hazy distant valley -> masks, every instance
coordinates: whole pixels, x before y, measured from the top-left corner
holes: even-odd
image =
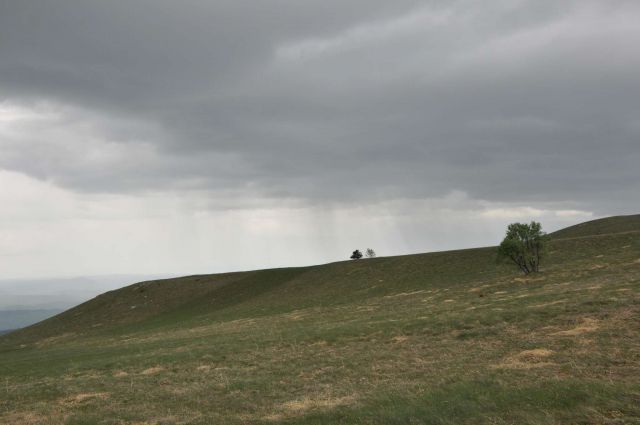
[[[45,319],[90,299],[104,292],[121,287],[133,281],[155,278],[152,276],[128,275],[114,275],[112,276],[103,276],[45,279],[8,279],[0,280],[0,333],[24,327]]]

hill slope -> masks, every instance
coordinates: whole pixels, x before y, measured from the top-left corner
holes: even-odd
[[[640,214],[636,215],[616,216],[589,221],[565,228],[551,234],[555,238],[567,238],[591,236],[604,235],[618,233],[638,231],[640,228]]]
[[[0,338],[0,379],[6,386],[6,396],[0,400],[0,423],[371,423],[524,423],[634,423],[640,421],[640,251],[640,227],[629,229],[626,217],[609,220],[610,234],[602,233],[602,223],[581,227],[582,237],[554,235],[542,273],[525,279],[509,266],[496,264],[494,247],[336,263],[319,266],[189,277],[140,283],[105,294],[42,323]]]

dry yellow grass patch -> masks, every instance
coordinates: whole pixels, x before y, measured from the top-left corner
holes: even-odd
[[[113,374],[113,377],[117,378],[121,378],[126,377],[129,375],[127,372],[123,371],[118,371]]]
[[[399,335],[401,336],[396,336],[392,338],[392,341],[395,343],[401,343],[406,341],[410,338],[409,337],[404,335]]]
[[[163,418],[141,421],[127,422],[127,424],[132,425],[149,425],[168,424],[172,424],[183,423],[185,422],[178,422],[178,419],[174,417],[163,417]]]
[[[53,344],[54,343],[67,339],[76,335],[76,334],[72,332],[67,332],[69,333],[65,333],[47,338],[44,339],[37,342],[36,341],[36,346],[41,347]]]
[[[493,285],[480,285],[482,286],[475,287],[468,290],[468,292],[476,292],[480,291],[485,288],[492,286]]]
[[[391,298],[404,296],[408,296],[426,292],[425,290],[419,290],[417,291],[409,292],[405,292],[388,295],[385,295],[384,298]]]
[[[551,356],[551,355],[555,353],[551,350],[545,349],[534,349],[530,350],[525,350],[519,353],[517,356],[522,359],[536,359],[543,358]]]
[[[324,408],[324,409],[349,404],[354,400],[354,396],[344,396],[346,397],[317,399],[306,397],[299,400],[295,400],[283,403],[282,408],[292,412],[301,412],[315,409]]]
[[[150,368],[149,368],[142,371],[141,374],[144,375],[152,375],[160,372],[164,370],[164,368],[159,366],[154,367]]]
[[[355,400],[355,396],[345,396],[343,397],[323,397],[319,398],[307,397],[300,399],[289,401],[284,403],[279,406],[279,412],[270,414],[261,418],[270,421],[278,421],[289,417],[302,415],[309,411],[318,410],[329,410],[339,406],[353,404]]]
[[[197,367],[197,371],[202,372],[209,372],[211,370],[211,366],[209,365],[202,365]]]
[[[595,319],[585,318],[582,324],[572,329],[553,333],[550,335],[567,336],[575,336],[590,332],[596,331],[599,327],[599,321]]]
[[[361,312],[362,311],[370,312],[371,311],[375,311],[377,308],[377,306],[359,306],[358,308],[357,306],[357,311]]]
[[[177,338],[182,338],[186,336],[191,336],[195,334],[199,334],[203,336],[218,332],[219,330],[228,328],[233,329],[247,325],[251,325],[255,323],[255,319],[247,318],[218,322],[217,321],[211,322],[190,328],[186,328],[172,331],[169,333]],[[159,336],[165,340],[167,336],[167,332],[163,332],[158,334],[153,334]]]
[[[554,305],[565,303],[568,302],[565,300],[557,300],[555,301],[546,303],[531,305],[527,307],[531,308],[541,308]]]
[[[546,280],[546,277],[539,277],[535,278],[531,277],[526,277],[522,278],[514,278],[513,280],[514,282],[525,283],[535,282],[542,281]]]
[[[0,416],[0,423],[6,424],[17,425],[40,425],[54,423],[64,423],[64,419],[60,418],[54,418],[50,416],[44,416],[36,413],[30,412],[21,412],[19,413],[12,413],[7,416]]]
[[[297,310],[285,315],[285,317],[291,320],[297,321],[302,319],[309,315],[309,313],[301,310]]]
[[[503,362],[495,366],[496,368],[511,369],[527,369],[551,366],[555,365],[555,363],[543,361],[555,353],[550,350],[541,348],[539,349],[526,350],[511,356],[506,357]]]
[[[298,375],[299,378],[307,380],[313,380],[320,376],[321,376],[335,370],[335,367],[331,366],[327,366],[306,372],[305,371],[301,371]]]
[[[66,398],[61,402],[64,404],[77,404],[85,402],[91,400],[99,399],[103,400],[109,397],[109,393],[103,392],[96,393],[80,393],[70,397]]]

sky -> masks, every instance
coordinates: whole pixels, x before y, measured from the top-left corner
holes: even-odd
[[[81,0],[0,0],[0,279],[24,279],[108,275],[176,275],[313,264],[347,259],[354,249],[373,248],[382,256],[498,244],[509,222],[537,220],[549,231],[598,217],[640,213],[640,2],[633,0],[430,0],[260,0],[137,0],[100,2]]]

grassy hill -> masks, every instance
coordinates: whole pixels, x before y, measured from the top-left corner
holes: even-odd
[[[636,216],[599,220],[554,233],[542,272],[533,277],[521,277],[513,267],[495,263],[495,247],[344,262],[315,266],[189,277],[139,283],[105,294],[35,326],[0,337],[0,423],[139,424],[243,424],[247,423],[374,424],[551,424],[558,423],[609,424],[640,423],[640,225]]]
[[[604,218],[590,221],[571,226],[551,234],[555,238],[568,238],[592,236],[602,235],[606,235],[614,233],[632,232],[640,230],[640,214],[636,215],[618,216]]]

